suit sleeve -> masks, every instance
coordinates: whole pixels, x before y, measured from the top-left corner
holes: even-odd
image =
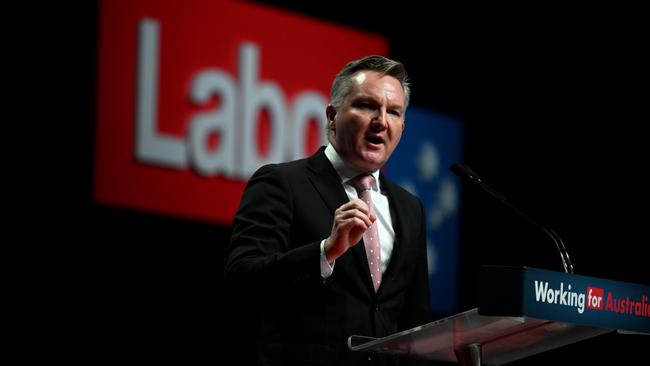
[[[226,252],[225,278],[240,281],[245,281],[246,285],[254,287],[259,286],[282,286],[303,283],[315,278],[320,278],[320,241],[291,246],[291,231],[294,220],[294,192],[286,172],[272,164],[259,169],[250,180],[244,192],[240,205],[233,222],[233,230],[230,244]]]

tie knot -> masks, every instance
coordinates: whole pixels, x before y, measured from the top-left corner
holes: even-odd
[[[368,190],[372,190],[373,185],[375,181],[375,177],[369,174],[361,174],[350,180],[351,183],[356,189],[359,194],[364,191]]]

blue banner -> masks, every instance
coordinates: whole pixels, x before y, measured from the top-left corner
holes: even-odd
[[[448,315],[457,312],[458,265],[460,188],[457,180],[449,170],[450,164],[461,160],[462,138],[462,127],[461,122],[450,117],[411,105],[406,113],[406,126],[402,136],[402,140],[394,152],[387,165],[386,170],[390,178],[421,199],[426,213],[427,226],[428,256],[430,283],[430,292],[433,311],[438,314]]]
[[[644,285],[526,267],[509,267],[487,266],[482,269],[479,305],[479,313],[483,315],[514,316],[522,316],[603,328],[650,333],[650,287]]]

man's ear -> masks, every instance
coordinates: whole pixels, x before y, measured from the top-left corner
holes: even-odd
[[[328,130],[335,130],[334,120],[336,115],[336,109],[333,105],[329,104],[328,104],[326,108],[326,112],[327,120]]]

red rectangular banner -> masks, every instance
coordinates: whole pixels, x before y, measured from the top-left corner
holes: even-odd
[[[209,0],[163,1],[145,0],[101,1],[100,14],[98,92],[95,158],[95,197],[98,203],[229,225],[236,210],[247,179],[261,165],[295,159],[309,155],[320,145],[326,144],[325,128],[326,124],[325,110],[333,77],[348,61],[369,54],[388,54],[387,40],[375,35],[261,5],[239,2],[217,2]]]

